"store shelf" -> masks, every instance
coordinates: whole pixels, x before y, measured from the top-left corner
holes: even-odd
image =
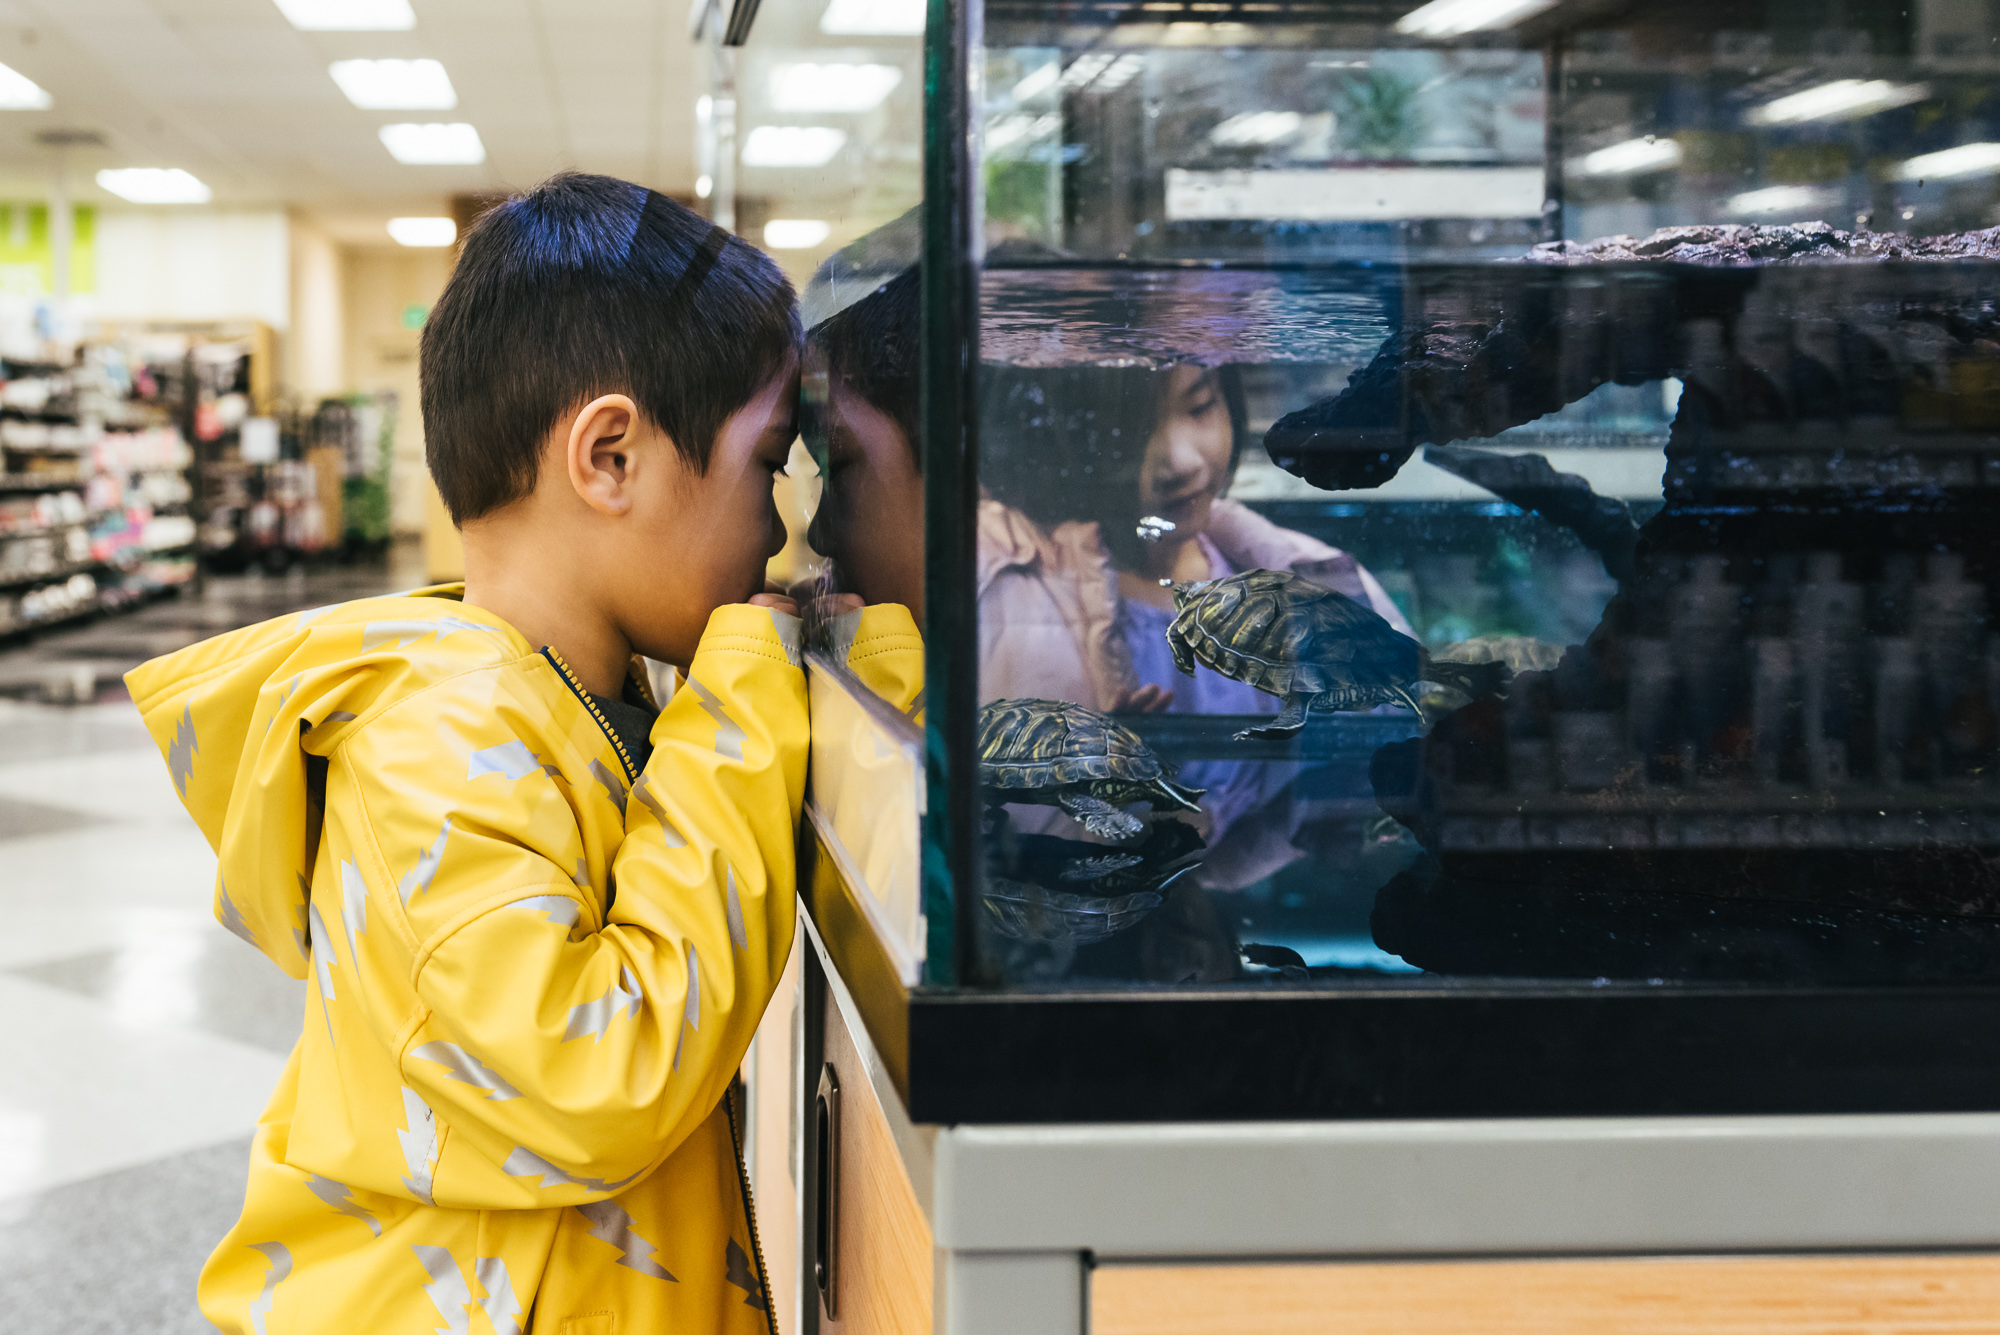
[[[100,615],[106,610],[100,601],[94,600],[88,605],[57,617],[8,625],[0,625],[0,643],[24,638],[40,632],[79,622]],[[136,607],[143,600],[135,600],[125,606]]]
[[[17,541],[58,537],[72,529],[86,527],[101,516],[103,512],[93,512],[88,519],[48,526],[43,526],[30,529],[0,530],[0,545]]]
[[[98,561],[86,561],[62,566],[50,571],[30,575],[0,579],[0,589],[10,589],[65,580],[77,574],[95,574],[110,568],[109,563]]]
[[[80,474],[0,474],[0,494],[11,493],[26,493],[80,489],[87,485],[89,478]]]
[[[1380,747],[1418,735],[1422,728],[1408,712],[1398,709],[1379,714],[1313,715],[1299,732],[1290,738],[1236,740],[1236,732],[1269,723],[1272,716],[1174,713],[1119,715],[1119,723],[1135,732],[1156,752],[1174,761],[1218,760],[1329,763],[1339,760],[1364,760]]]
[[[1753,791],[1730,797],[1662,793],[1650,804],[1593,802],[1585,795],[1544,795],[1511,801],[1506,810],[1482,810],[1449,802],[1436,814],[1439,847],[1455,852],[1497,852],[1680,849],[1922,849],[1945,842],[1983,848],[2000,846],[2000,792],[1933,789],[1866,790],[1859,792],[1793,794]]]
[[[114,599],[108,601],[102,593],[87,605],[55,617],[26,622],[0,623],[0,644],[16,643],[42,632],[70,626],[104,615],[118,615],[137,610],[157,601],[178,595],[186,581],[177,581],[143,588],[136,592],[119,591]]]

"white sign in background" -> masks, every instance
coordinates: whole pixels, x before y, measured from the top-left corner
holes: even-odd
[[[1245,219],[1308,221],[1389,221],[1409,219],[1514,219],[1541,217],[1545,181],[1541,167],[1471,168],[1359,167],[1345,168],[1198,171],[1172,168],[1166,172],[1165,207],[1170,222]]]

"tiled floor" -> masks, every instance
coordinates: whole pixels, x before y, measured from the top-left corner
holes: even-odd
[[[268,615],[417,583],[375,571],[346,571],[300,580],[212,581],[205,597],[163,604],[1,656],[0,721],[0,1335],[147,1335],[211,1330],[193,1301],[198,1267],[239,1208],[249,1133],[301,1025],[305,987],[216,924],[211,911],[215,858],[176,800],[159,755],[116,685],[117,675],[143,658]],[[68,706],[41,702],[68,694],[92,701]]]

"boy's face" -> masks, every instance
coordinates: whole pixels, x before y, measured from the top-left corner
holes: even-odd
[[[773,478],[785,466],[796,431],[798,372],[795,363],[773,378],[750,402],[725,421],[714,442],[705,473],[684,462],[666,435],[643,423],[635,433],[658,465],[633,470],[630,521],[617,526],[625,538],[616,573],[618,621],[637,652],[684,666],[690,661],[711,612],[718,606],[745,601],[764,590],[766,562],[781,549],[785,536],[773,495]]]

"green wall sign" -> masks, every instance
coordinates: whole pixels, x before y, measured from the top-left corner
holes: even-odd
[[[54,258],[50,238],[48,207],[41,203],[0,203],[0,293],[32,297],[48,296],[54,292]],[[96,291],[95,252],[95,208],[89,205],[73,206],[73,239],[70,264],[71,293],[86,294]]]

